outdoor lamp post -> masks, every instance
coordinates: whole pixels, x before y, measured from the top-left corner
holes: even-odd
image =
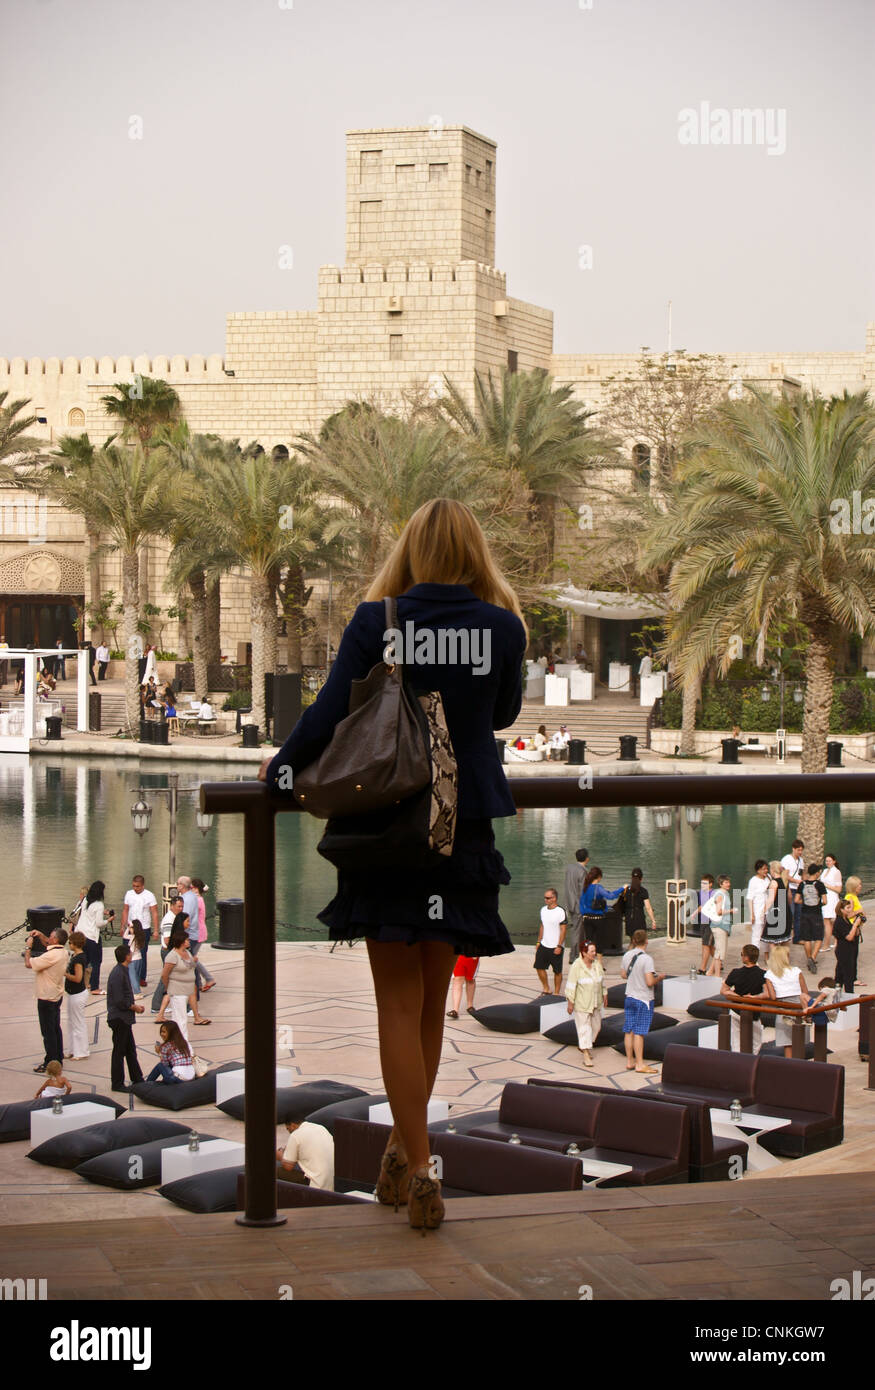
[[[655,824],[661,833],[667,833],[674,827],[674,881],[676,885],[680,880],[681,828],[680,807],[658,806],[652,808]],[[680,919],[678,900],[686,889],[685,881],[683,892],[667,893],[667,921],[675,923],[674,933],[670,931],[668,939],[682,942],[685,938],[684,924]],[[695,831],[702,824],[704,809],[701,805],[685,806],[685,817],[688,825]]]
[[[138,801],[131,809],[131,816],[134,830],[141,838],[148,830],[151,822],[152,808],[142,798],[149,792],[169,799],[170,824],[169,833],[169,864],[168,881],[173,884],[176,879],[176,844],[178,803],[180,794],[190,794],[199,795],[200,786],[179,789],[178,774],[173,773],[168,776],[169,787],[165,788],[137,788]],[[213,815],[197,810],[196,821],[203,835],[212,827]]]

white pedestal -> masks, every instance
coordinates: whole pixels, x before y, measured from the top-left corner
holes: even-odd
[[[568,691],[569,683],[568,678],[548,674],[545,678],[545,694],[544,698],[545,706],[568,706]]]
[[[112,1107],[95,1103],[85,1102],[72,1105],[65,1105],[62,1113],[58,1116],[50,1109],[33,1112],[30,1117],[30,1139],[33,1144],[39,1144],[60,1134],[83,1128],[93,1124],[111,1121],[116,1118],[116,1112]]]
[[[687,1009],[694,1001],[719,995],[723,981],[721,977],[711,976],[707,977],[697,976],[695,980],[691,980],[687,977],[675,977],[663,981],[663,1007],[671,1009]],[[718,1013],[715,1009],[715,1020]]]
[[[571,1021],[573,1016],[568,1014],[567,1001],[562,995],[560,1002],[540,1005],[539,1026],[541,1034],[565,1021]]]
[[[718,1026],[715,1024],[700,1030],[697,1036],[697,1045],[700,1047],[718,1049]]]
[[[847,1009],[839,1010],[835,1023],[828,1023],[828,1029],[838,1031],[857,1031],[859,1027],[859,1017],[860,1009],[858,1005]],[[845,994],[841,998],[851,998],[853,995]]]
[[[609,690],[623,690],[628,691],[630,684],[630,666],[627,664],[615,663],[609,663]]]
[[[641,676],[640,681],[640,706],[651,707],[665,692],[666,672],[660,672],[649,676]]]
[[[163,1150],[161,1156],[161,1183],[166,1184],[199,1174],[240,1165],[245,1162],[245,1145],[222,1139],[202,1142],[198,1151],[190,1151],[186,1140],[180,1148],[175,1146]]]
[[[577,669],[573,671],[570,677],[570,697],[572,702],[579,701],[592,701],[594,697],[594,674]]]
[[[245,1067],[220,1073],[216,1076],[216,1105],[221,1104],[234,1096],[245,1093]],[[290,1069],[282,1068],[276,1068],[276,1085],[277,1089],[293,1086],[295,1078],[293,1073]]]
[[[570,678],[572,674],[576,672],[578,668],[576,663],[556,663],[554,667],[554,674],[559,677],[566,678]]]
[[[545,676],[543,671],[539,669],[539,674],[535,676],[527,677],[525,684],[525,698],[528,700],[543,700],[545,695]]]
[[[381,1103],[370,1107],[368,1114],[369,1122],[377,1124],[393,1125],[394,1121],[389,1103]],[[429,1100],[427,1110],[427,1124],[449,1119],[449,1106],[448,1102],[437,1100]]]

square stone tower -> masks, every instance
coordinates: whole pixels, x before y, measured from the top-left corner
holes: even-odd
[[[495,229],[496,143],[462,126],[437,126],[347,131],[347,212],[346,265],[408,260],[457,263],[467,259],[490,266],[495,265]]]

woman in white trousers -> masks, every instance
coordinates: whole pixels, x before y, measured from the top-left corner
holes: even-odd
[[[601,960],[597,956],[596,943],[590,941],[583,944],[579,958],[572,964],[567,980],[565,993],[568,1004],[568,1012],[573,1015],[578,1037],[578,1044],[583,1056],[584,1065],[589,1068],[594,1066],[591,1051],[601,1026],[601,1011],[604,1000],[604,971]]]
[[[86,954],[86,936],[81,932],[77,931],[72,933],[69,939],[72,951],[65,974],[65,994],[67,1006],[67,1036],[71,1050],[68,1056],[75,1060],[82,1060],[89,1056],[88,1036],[85,1012],[88,995],[85,973],[87,965]]]

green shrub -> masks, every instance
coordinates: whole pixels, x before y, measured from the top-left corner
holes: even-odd
[[[241,708],[251,707],[251,697],[252,693],[251,688],[234,691],[227,696],[222,706],[223,710],[235,710]]]

